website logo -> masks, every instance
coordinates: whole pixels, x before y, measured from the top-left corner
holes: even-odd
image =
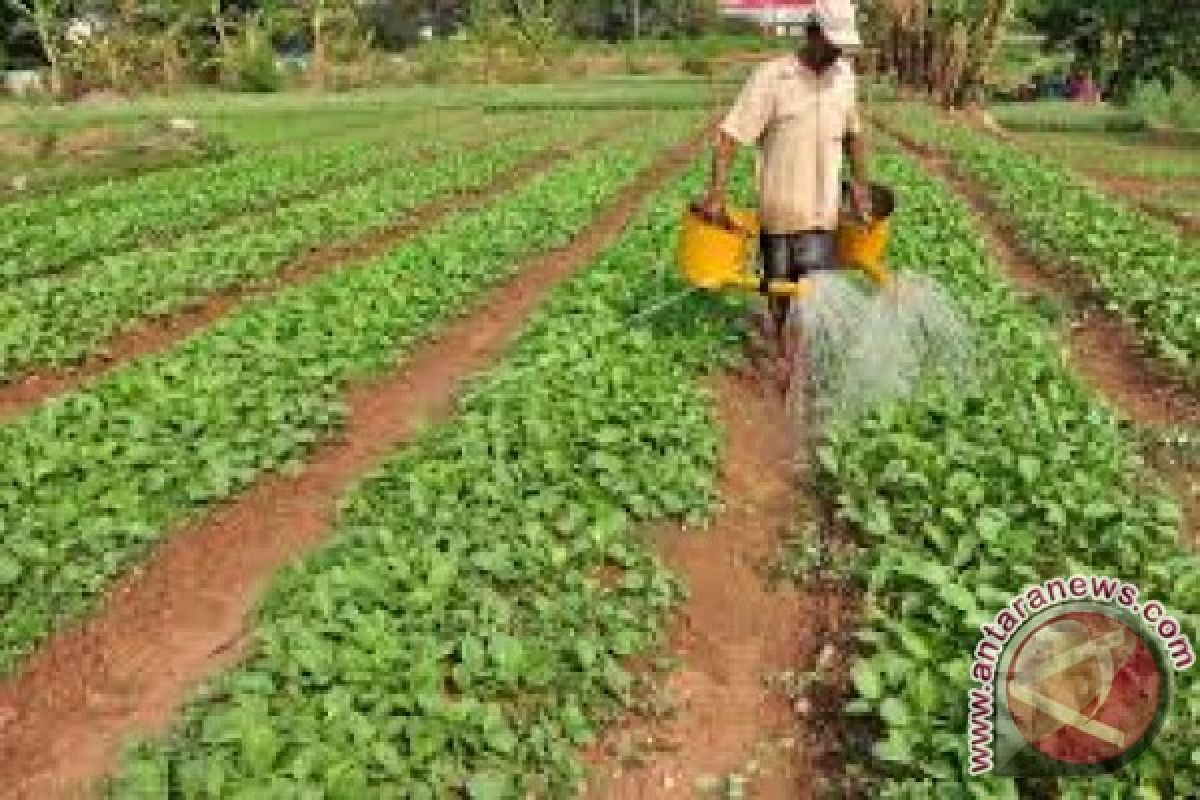
[[[1139,603],[1139,590],[1131,584],[1101,576],[1074,576],[1027,588],[980,630],[984,634],[977,647],[971,675],[977,685],[969,692],[970,773],[1016,776],[1074,775],[1112,772],[1138,756],[1151,744],[1164,723],[1170,707],[1173,671],[1188,669],[1195,662],[1194,650],[1179,624],[1158,602]]]

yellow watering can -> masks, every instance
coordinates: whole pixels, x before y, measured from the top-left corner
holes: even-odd
[[[731,289],[761,291],[760,278],[748,270],[753,244],[759,229],[757,214],[748,210],[728,210],[725,221],[711,221],[690,207],[685,211],[678,251],[678,261],[686,280],[696,287],[708,290]],[[889,218],[895,209],[895,194],[888,188],[874,183],[871,187],[872,215],[868,221],[858,221],[852,213],[844,212],[836,236],[838,260],[842,267],[860,269],[879,285],[886,285],[891,279],[884,263],[889,235]],[[766,290],[771,294],[802,299],[812,292],[812,283],[807,278],[796,281],[772,281]]]

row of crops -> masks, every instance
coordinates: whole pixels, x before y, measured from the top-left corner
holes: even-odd
[[[659,297],[664,275],[648,266],[668,263],[679,205],[702,185],[702,170],[695,169],[649,200],[620,240],[581,275],[558,289],[506,358],[469,391],[452,422],[427,433],[353,493],[332,546],[284,576],[263,606],[256,633],[262,648],[247,664],[209,686],[169,741],[143,747],[129,758],[113,789],[116,797],[146,797],[173,789],[185,797],[255,794],[298,797],[306,786],[322,785],[330,796],[380,796],[381,787],[395,787],[395,796],[501,798],[572,795],[582,777],[577,753],[631,689],[624,659],[658,639],[664,611],[679,599],[681,590],[637,533],[639,525],[671,515],[703,516],[713,503],[718,438],[707,397],[695,382],[732,352],[722,306],[697,298],[652,323],[630,328],[626,321]],[[601,186],[594,174],[559,188],[591,193]]]
[[[132,748],[109,789],[114,797],[300,797],[317,785],[333,797],[469,797],[477,800],[573,795],[584,776],[578,753],[630,698],[628,659],[661,640],[665,614],[686,592],[637,533],[656,519],[705,517],[714,506],[719,435],[701,377],[736,356],[739,308],[696,295],[652,318],[637,315],[678,287],[668,268],[680,207],[704,185],[700,164],[648,199],[618,242],[550,298],[503,361],[475,382],[450,422],[427,431],[351,492],[329,545],[279,576],[255,618],[250,660],[206,685],[167,738]],[[0,427],[0,673],[11,673],[50,633],[83,614],[156,543],[273,470],[291,470],[344,425],[346,387],[396,365],[529,257],[569,242],[665,149],[698,128],[700,112],[619,117],[557,112],[459,122],[423,148],[403,143],[430,123],[207,164],[12,205],[22,220],[1,251],[0,380],[91,355],[137,319],[174,312],[215,292],[270,279],[309,248],[374,232],[429,204],[493,185],[529,164],[543,168],[479,210],[451,213],[383,255],[258,299],[162,355],[119,366],[99,380]],[[939,385],[826,431],[817,450],[818,483],[865,544],[852,574],[866,595],[847,711],[879,733],[867,758],[873,797],[1016,798],[1018,784],[967,778],[966,693],[978,626],[1022,587],[1057,575],[1114,573],[1165,603],[1191,632],[1200,618],[1200,572],[1178,537],[1180,509],[1146,476],[1125,428],[1063,365],[1059,338],[1005,286],[962,200],[889,145],[875,170],[903,196],[891,257],[896,267],[931,274],[965,307],[990,365],[978,388]],[[1023,181],[1047,168],[975,133],[942,138],[1044,251],[1100,253],[1106,242],[1089,214],[1129,213],[1059,171],[1037,179],[1050,200],[1001,177],[1007,158]],[[1059,785],[1061,798],[1194,797],[1200,690],[1184,673],[1169,721],[1153,749],[1121,775]],[[1133,296],[1138,279],[1104,282],[1120,261],[1111,257],[1088,273],[1148,332],[1185,317],[1166,291]],[[914,110],[898,125],[931,138],[940,122]],[[1182,328],[1159,352],[1197,342]],[[1171,269],[1194,276],[1182,245]],[[31,258],[18,257],[20,241],[39,244]],[[1127,247],[1149,249],[1156,229]]]
[[[198,510],[245,487],[265,471],[288,465],[337,428],[343,415],[342,389],[350,379],[385,370],[486,289],[507,277],[523,257],[566,243],[667,145],[681,140],[699,121],[694,115],[660,117],[648,130],[628,130],[603,150],[594,150],[550,170],[478,213],[456,214],[379,259],[343,269],[252,304],[166,354],[120,367],[83,391],[60,398],[1,428],[0,520],[5,534],[0,554],[0,665],[7,670],[65,618],[81,612],[150,545]]]
[[[376,109],[352,113],[334,114],[294,113],[245,115],[194,120],[197,131],[172,131],[162,119],[100,123],[93,130],[74,133],[59,120],[7,126],[0,124],[0,136],[8,136],[25,145],[25,152],[0,162],[0,206],[22,202],[53,192],[71,192],[81,187],[135,178],[152,172],[205,163],[212,164],[240,153],[310,146],[318,141],[327,143],[365,137],[378,130],[401,128],[415,112],[410,110]],[[89,136],[99,141],[100,149],[74,155]],[[440,113],[447,122],[464,114]]]
[[[381,169],[418,158],[425,139],[435,130],[452,140],[478,128],[478,120],[459,119],[452,127],[435,117],[407,123],[394,130],[374,130],[349,140],[261,152],[246,152],[216,163],[152,172],[132,180],[106,182],[69,192],[59,193],[5,206],[6,227],[0,235],[0,279],[7,281],[54,271],[88,257],[132,247],[150,237],[159,240],[196,230],[234,216],[262,210],[366,178]]]
[[[854,422],[832,428],[819,450],[820,483],[865,540],[854,575],[865,590],[861,656],[853,666],[853,694],[845,711],[875,720],[881,733],[870,755],[872,771],[885,778],[875,796],[891,798],[1016,798],[1018,788],[1012,781],[967,779],[967,693],[971,685],[969,664],[983,624],[1020,589],[1052,577],[1079,574],[1115,575],[1134,583],[1178,613],[1185,630],[1195,631],[1200,618],[1200,576],[1195,558],[1179,539],[1180,512],[1173,500],[1146,478],[1136,450],[1120,422],[1063,364],[1061,341],[1006,285],[964,203],[910,160],[894,152],[880,158],[876,174],[895,185],[904,199],[895,227],[893,262],[899,268],[927,273],[951,289],[974,323],[988,368],[975,389],[939,385]],[[1193,757],[1200,744],[1200,687],[1191,673],[1183,673],[1167,726],[1152,749],[1119,776],[1063,782],[1056,795],[1064,798],[1193,797],[1200,791]]]
[[[548,147],[576,147],[612,126],[592,117],[563,115],[553,126],[542,124],[517,132],[527,124],[513,119],[498,120],[484,129],[473,127],[446,134],[423,159],[397,153],[359,181],[308,200],[296,202],[156,247],[111,255],[91,261],[65,275],[31,279],[0,292],[0,305],[9,321],[0,332],[0,380],[11,381],[37,367],[70,363],[100,351],[113,336],[150,316],[169,314],[220,291],[269,280],[301,255],[324,244],[357,238],[387,227],[424,205],[492,185],[524,162],[542,165],[552,162]]]
[[[672,315],[630,328],[625,323],[663,288],[663,277],[644,266],[669,260],[678,205],[703,184],[695,170],[653,199],[626,235],[586,273],[560,289],[503,363],[474,386],[452,423],[432,430],[352,493],[333,545],[282,577],[257,618],[259,649],[249,662],[206,687],[170,738],[131,751],[112,788],[116,797],[139,797],[171,790],[185,797],[254,793],[288,795],[314,784],[348,797],[402,784],[407,796],[438,797],[455,790],[477,798],[570,795],[583,777],[576,754],[619,707],[630,686],[621,661],[658,639],[663,612],[679,599],[681,588],[633,534],[636,525],[668,515],[703,516],[712,505],[718,439],[698,377],[731,353],[732,326],[716,302],[694,298]],[[962,200],[895,151],[879,158],[876,172],[904,195],[892,257],[897,267],[928,273],[953,290],[985,346],[986,391],[940,385],[827,432],[818,451],[819,484],[865,540],[854,574],[866,596],[847,714],[872,718],[880,734],[868,757],[874,797],[998,798],[1019,796],[1011,780],[966,778],[966,693],[978,626],[1022,587],[1055,576],[1082,573],[1117,574],[1163,602],[1193,631],[1200,609],[1195,559],[1178,540],[1179,510],[1168,495],[1147,482],[1126,430],[1063,364],[1058,336],[1004,284]],[[1054,793],[1063,798],[1193,796],[1200,788],[1192,777],[1200,694],[1184,673],[1170,719],[1154,748],[1120,776],[1064,782]]]
[[[994,137],[940,117],[936,111],[919,103],[890,105],[883,115],[886,123],[914,141],[948,152],[963,172],[986,187],[1027,248],[1047,264],[1056,265],[1094,285],[1113,307],[1132,321],[1152,350],[1191,382],[1200,381],[1200,249],[1171,226],[1121,202],[1086,182],[1054,160],[1019,149]]]

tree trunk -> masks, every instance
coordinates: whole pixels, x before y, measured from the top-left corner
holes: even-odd
[[[973,39],[963,76],[955,98],[955,106],[961,109],[978,102],[986,71],[995,58],[1003,38],[1007,22],[1015,4],[1015,0],[989,0],[984,15]]]
[[[61,53],[53,33],[52,22],[53,11],[43,4],[38,3],[34,5],[33,19],[38,39],[48,63],[49,73],[49,90],[52,97],[59,98],[63,96],[65,85],[63,77]]]
[[[226,23],[220,0],[213,0],[209,10],[217,37],[219,55],[218,82],[223,86],[227,86],[230,78],[233,59]]]
[[[933,95],[936,87],[935,62],[937,42],[936,32],[932,25],[928,25],[924,33],[922,53],[922,86],[929,95]]]
[[[314,0],[310,21],[310,27],[312,38],[312,47],[311,62],[309,66],[311,85],[318,88],[323,88],[326,84],[327,63],[324,10],[323,0]]]

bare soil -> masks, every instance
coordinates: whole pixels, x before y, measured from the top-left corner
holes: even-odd
[[[497,358],[536,305],[557,283],[588,262],[620,233],[644,196],[697,155],[697,144],[693,141],[666,154],[618,197],[613,207],[568,246],[528,261],[515,279],[483,296],[472,312],[445,328],[437,339],[420,347],[394,374],[349,391],[349,421],[340,438],[314,451],[299,476],[271,475],[234,500],[166,539],[144,563],[109,593],[93,616],[60,632],[27,661],[19,673],[0,685],[0,796],[40,800],[92,796],[97,781],[114,769],[120,746],[131,734],[162,734],[191,691],[206,678],[243,657],[250,645],[253,608],[276,571],[319,546],[332,532],[338,500],[354,482],[415,436],[424,424],[447,415],[466,381]]]
[[[766,800],[802,800],[817,796],[818,778],[838,771],[840,738],[807,700],[791,697],[778,680],[786,674],[813,668],[818,659],[845,664],[842,649],[853,626],[854,601],[841,590],[815,585],[800,587],[771,576],[788,536],[799,523],[820,513],[816,503],[799,487],[786,409],[778,387],[762,368],[742,374],[724,376],[717,381],[718,415],[727,440],[719,486],[723,507],[707,530],[664,529],[653,538],[666,564],[685,579],[690,595],[674,624],[668,651],[683,664],[656,690],[658,713],[642,713],[625,719],[588,753],[594,774],[586,796],[590,800],[633,800],[695,797],[707,789],[720,798],[731,775],[745,780],[746,796]]]

